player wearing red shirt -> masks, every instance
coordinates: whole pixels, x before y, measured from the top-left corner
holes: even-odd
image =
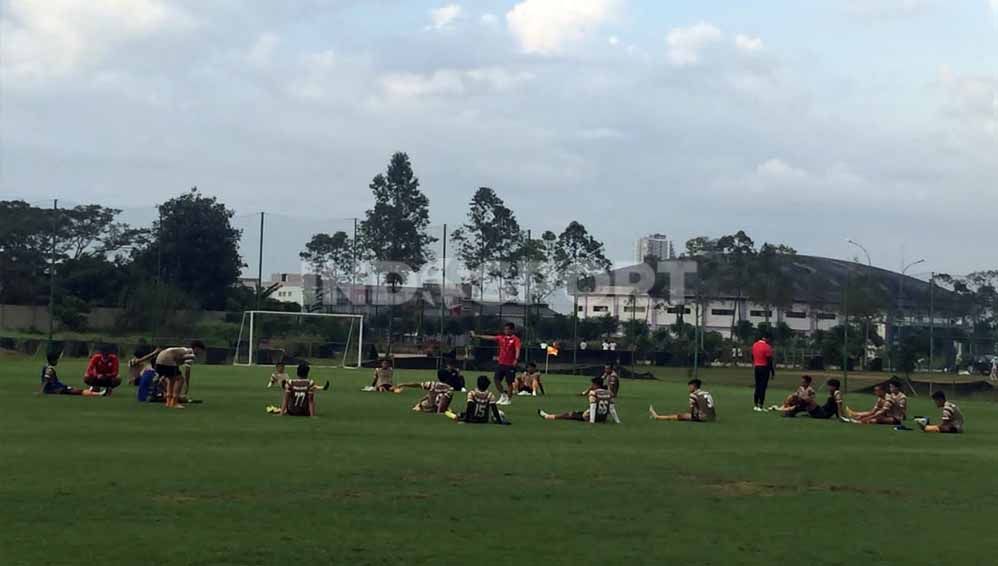
[[[109,396],[112,389],[120,385],[122,380],[119,377],[119,358],[104,345],[99,351],[90,358],[84,377],[84,383],[89,386],[91,390],[104,389]]]
[[[485,340],[497,342],[498,348],[498,365],[494,375],[494,383],[500,394],[499,405],[507,405],[511,404],[512,385],[515,379],[516,367],[520,356],[522,345],[520,340],[515,334],[515,325],[511,323],[505,323],[502,335],[478,335],[473,332],[471,334],[472,338],[479,338]]]
[[[754,401],[754,411],[765,411],[765,397],[769,382],[775,374],[773,362],[773,350],[768,336],[764,336],[755,343],[752,348],[752,352],[754,371],[755,386]]]

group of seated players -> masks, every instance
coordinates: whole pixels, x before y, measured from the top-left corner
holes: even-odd
[[[873,390],[876,400],[874,405],[869,411],[854,411],[845,405],[839,379],[830,379],[825,383],[830,396],[823,405],[817,403],[812,377],[804,374],[797,389],[783,401],[782,405],[769,407],[768,411],[776,411],[789,418],[805,413],[816,419],[837,419],[847,423],[866,425],[892,425],[898,430],[906,430],[904,423],[907,418],[908,399],[902,388],[902,383],[896,376],[887,382],[886,388],[883,384],[876,385]],[[942,391],[936,391],[932,396],[933,401],[942,411],[941,424],[931,425],[926,417],[916,417],[914,421],[924,432],[945,433],[962,433],[964,426],[964,418],[959,406],[948,400]]]
[[[128,363],[130,383],[137,387],[137,400],[141,402],[160,402],[169,408],[183,408],[188,399],[190,384],[191,366],[197,355],[205,350],[204,343],[194,340],[188,346],[165,348],[156,348],[146,345],[139,346]],[[78,388],[63,384],[58,375],[58,365],[63,352],[52,349],[46,355],[46,365],[42,368],[40,394],[67,395],[90,397],[109,397],[122,382],[119,376],[120,358],[109,348],[103,345],[89,360],[83,379],[86,388]]]
[[[426,393],[411,409],[416,412],[443,414],[457,422],[511,424],[499,407],[499,402],[489,389],[493,383],[504,399],[512,395],[544,395],[542,376],[533,362],[510,382],[498,373],[494,380],[479,375],[474,389],[466,390],[465,378],[451,357],[437,373],[437,380],[396,384],[390,359],[381,360],[366,391],[401,393],[404,389],[421,389]],[[891,425],[903,431],[907,413],[908,400],[899,381],[895,376],[887,384],[874,386],[875,404],[869,411],[854,411],[845,405],[839,379],[829,379],[826,383],[828,399],[819,405],[811,376],[803,375],[797,389],[783,400],[781,405],[768,408],[789,418],[804,414],[816,419],[837,419],[846,423],[869,425]],[[140,346],[128,363],[130,382],[137,387],[137,399],[142,402],[162,402],[166,407],[181,408],[188,399],[192,361],[206,347],[199,340],[186,347],[160,348]],[[86,388],[76,388],[60,382],[57,367],[63,353],[50,350],[41,373],[41,393],[93,397],[109,396],[121,383],[118,358],[109,348],[101,347],[90,359],[83,377]],[[538,415],[545,420],[570,420],[594,423],[620,422],[615,402],[620,390],[619,375],[609,363],[580,395],[588,399],[588,408],[554,415],[538,409]],[[294,416],[316,416],[315,392],[331,387],[328,381],[321,388],[310,377],[310,366],[306,360],[297,364],[295,378],[288,377],[285,363],[277,363],[267,387],[279,385],[283,393],[281,405],[267,407],[269,413]],[[699,378],[688,381],[689,395],[687,412],[660,416],[650,405],[649,418],[659,421],[711,422],[718,419],[713,395],[703,389]],[[962,433],[964,428],[964,417],[959,407],[937,390],[931,397],[942,413],[940,425],[931,425],[926,417],[917,417],[913,420],[923,431],[937,433]],[[455,392],[467,392],[465,411],[455,413],[449,409]]]

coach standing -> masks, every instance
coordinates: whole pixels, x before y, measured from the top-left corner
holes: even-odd
[[[757,412],[765,411],[765,397],[769,382],[775,374],[775,367],[773,361],[773,350],[768,336],[764,336],[753,344],[752,351],[755,384],[754,403],[753,410]]]

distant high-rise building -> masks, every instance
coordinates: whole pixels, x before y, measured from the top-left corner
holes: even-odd
[[[671,239],[665,235],[656,233],[639,239],[636,245],[635,261],[639,262],[643,262],[646,257],[652,256],[662,260],[674,259],[675,253]]]

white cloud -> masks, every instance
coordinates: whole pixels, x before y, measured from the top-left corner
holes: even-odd
[[[936,84],[940,89],[944,99],[942,110],[943,116],[963,123],[969,132],[979,132],[998,138],[998,76],[959,74],[944,66],[940,71]]]
[[[759,178],[778,180],[803,180],[808,178],[809,174],[802,169],[796,168],[779,158],[772,158],[756,166],[756,174]]]
[[[762,50],[764,46],[762,39],[757,37],[752,37],[741,34],[736,35],[734,40],[736,48],[740,51],[748,53],[753,53]]]
[[[612,46],[617,46],[620,42],[618,37],[614,35],[613,35],[608,38],[608,44]]]
[[[391,73],[381,78],[381,86],[387,97],[394,99],[404,99],[435,96],[458,96],[479,91],[496,92],[507,91],[524,82],[532,79],[533,75],[525,72],[515,73],[500,67],[484,67],[469,70],[441,69],[428,74],[410,73]]]
[[[722,40],[723,34],[717,27],[705,22],[701,22],[686,28],[674,28],[667,34],[666,41],[668,48],[668,59],[674,66],[693,66],[700,62],[701,51],[707,47]]]
[[[462,7],[457,4],[449,4],[430,11],[430,17],[431,23],[426,29],[439,30],[444,30],[450,28],[454,23],[462,14]]]
[[[275,33],[266,32],[259,35],[246,54],[246,59],[249,64],[256,67],[265,67],[269,65],[271,61],[276,47],[281,39]]]
[[[567,45],[582,40],[588,33],[613,17],[618,10],[619,0],[524,0],[512,8],[506,15],[507,25],[524,52],[548,55],[562,52]]]
[[[491,13],[485,13],[480,16],[480,20],[481,24],[490,27],[494,26],[498,24],[498,18],[495,14]]]
[[[990,9],[992,14],[995,19],[995,23],[998,24],[998,0],[990,0],[989,5],[990,3]]]
[[[118,44],[158,33],[170,29],[188,29],[193,23],[191,17],[180,8],[159,0],[46,0],[42,2],[30,0],[9,0],[5,13],[0,21],[0,34],[3,38],[0,52],[5,72],[16,78],[42,80],[67,76],[77,71],[83,66],[97,63]]]

